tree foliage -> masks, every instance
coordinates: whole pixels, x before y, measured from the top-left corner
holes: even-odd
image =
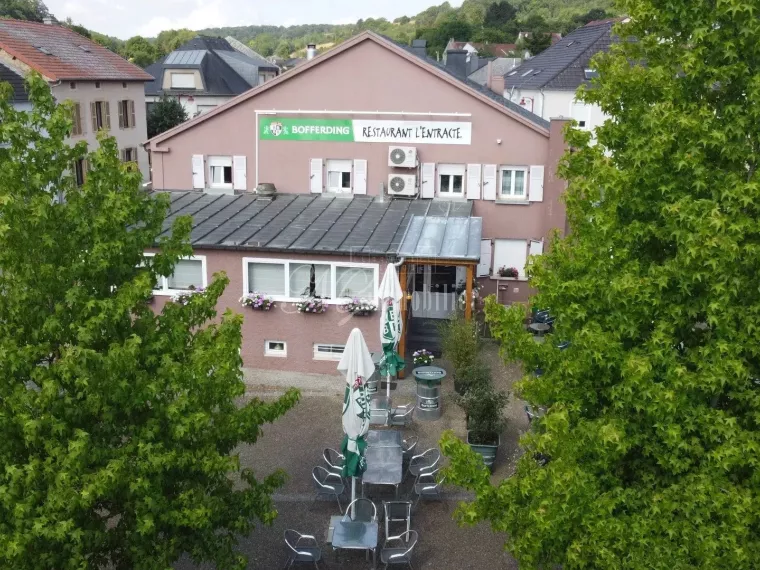
[[[50,12],[42,0],[3,0],[0,4],[0,18],[6,18],[42,22],[45,17],[50,16]]]
[[[488,6],[485,16],[485,24],[489,27],[498,28],[506,25],[516,17],[517,11],[510,3],[505,0],[501,0]]]
[[[153,104],[147,117],[147,129],[149,138],[156,136],[188,120],[187,112],[180,102],[174,97],[163,96],[159,101]]]
[[[143,68],[155,62],[159,57],[158,48],[151,42],[145,38],[140,36],[135,36],[127,40],[122,50],[122,54],[130,61]]]
[[[190,218],[178,219],[153,258],[142,253],[158,242],[169,201],[152,198],[141,189],[141,173],[119,161],[116,140],[100,134],[100,149],[89,153],[85,141],[70,147],[65,140],[72,127],[70,106],[56,106],[47,84],[37,76],[28,83],[34,111],[18,112],[8,103],[9,86],[0,86],[0,219],[0,434],[0,567],[19,569],[60,568],[166,569],[185,552],[197,561],[211,561],[221,568],[245,568],[245,562],[233,551],[238,536],[250,533],[256,521],[270,522],[276,514],[269,495],[284,481],[281,472],[257,480],[251,471],[241,471],[235,446],[256,441],[263,423],[273,421],[297,402],[297,391],[270,403],[254,400],[239,406],[234,402],[245,393],[240,371],[241,316],[228,311],[217,320],[215,306],[229,279],[216,274],[206,291],[193,294],[187,304],[168,303],[159,315],[148,306],[153,284],[161,275],[170,275],[178,259],[189,254]],[[71,173],[71,163],[85,158],[92,167],[83,186],[77,187]]]
[[[540,368],[542,375],[528,374],[519,385],[521,396],[547,413],[521,441],[525,450],[514,475],[493,488],[464,445],[449,434],[441,445],[453,461],[453,481],[476,491],[478,499],[458,511],[462,521],[490,520],[494,528],[509,535],[508,547],[523,567],[690,570],[696,568],[754,569],[760,557],[760,330],[760,290],[756,281],[760,264],[760,175],[758,171],[760,141],[760,25],[754,0],[715,2],[708,0],[622,0],[618,5],[632,20],[616,29],[620,37],[631,38],[595,60],[600,79],[580,96],[613,117],[596,130],[596,144],[590,144],[590,134],[570,128],[567,137],[573,152],[566,155],[559,174],[570,181],[566,196],[570,235],[553,241],[549,253],[537,259],[529,272],[539,292],[532,305],[550,308],[557,318],[555,333],[539,346],[524,331],[524,307],[505,308],[490,297],[485,308],[490,325],[507,358],[522,360],[527,372]],[[571,341],[566,351],[555,348],[559,341]]]

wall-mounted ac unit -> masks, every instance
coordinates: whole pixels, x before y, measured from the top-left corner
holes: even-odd
[[[416,196],[418,192],[416,175],[398,174],[390,174],[388,181],[388,194],[394,196]]]
[[[391,146],[389,149],[389,155],[388,166],[399,168],[415,168],[417,165],[417,150],[413,147]]]

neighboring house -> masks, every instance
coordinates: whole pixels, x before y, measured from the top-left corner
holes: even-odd
[[[105,128],[117,141],[123,162],[136,162],[145,180],[149,178],[148,157],[142,145],[147,136],[144,96],[144,82],[152,79],[143,70],[103,47],[67,28],[52,24],[0,19],[0,63],[22,76],[34,71],[40,74],[49,84],[53,95],[59,101],[72,100],[75,106],[73,130],[71,136],[71,142],[87,141],[91,148],[97,146],[97,132]],[[82,182],[87,175],[84,163],[76,166],[77,177]]]
[[[518,66],[522,63],[522,59],[518,58],[512,58],[501,57],[497,58],[480,59],[477,64],[469,74],[468,79],[483,86],[489,85],[489,79],[495,76],[503,77],[507,73]]]
[[[572,32],[538,55],[505,74],[504,79],[505,87],[504,96],[525,109],[545,119],[560,117],[568,117],[576,120],[580,128],[591,130],[603,123],[606,118],[599,107],[576,101],[575,94],[580,85],[587,84],[596,72],[590,68],[590,61],[598,52],[607,50],[613,41],[611,31],[613,25],[619,21],[617,18],[608,20],[592,22]]]
[[[476,54],[482,58],[493,57],[511,57],[516,49],[516,44],[503,43],[499,44],[495,43],[483,43],[475,42],[455,41],[452,37],[449,41],[444,51],[443,60],[446,61],[446,57],[445,53],[451,50],[465,50],[468,55],[468,62],[471,54]]]
[[[10,101],[16,110],[26,111],[31,110],[32,107],[27,94],[23,76],[7,66],[0,64],[0,83],[8,83],[12,89]]]
[[[251,58],[266,61],[272,63],[270,59],[263,56],[248,46],[236,39],[231,36],[226,36],[225,39],[231,46],[235,50]]]
[[[191,118],[212,110],[244,92],[276,77],[280,72],[278,67],[265,59],[238,51],[224,38],[198,36],[145,69],[154,79],[145,84],[145,97],[148,108],[163,96],[170,96],[179,100]]]
[[[212,111],[158,135],[147,143],[153,158],[154,190],[171,192],[171,217],[188,214],[194,218],[191,238],[194,254],[155,293],[155,308],[159,310],[170,296],[190,287],[203,287],[215,272],[225,271],[231,280],[217,307],[240,310],[240,295],[259,292],[277,301],[276,309],[266,312],[244,309],[242,357],[245,366],[307,372],[333,373],[351,327],[360,326],[371,349],[379,351],[378,314],[354,318],[340,307],[353,296],[374,300],[388,260],[398,261],[402,285],[411,301],[401,304],[408,331],[418,324],[448,317],[461,300],[469,281],[484,294],[496,293],[502,302],[526,301],[530,292],[525,274],[529,255],[542,253],[545,242],[555,229],[565,231],[564,182],[553,175],[564,150],[563,121],[548,122],[504,99],[500,77],[495,92],[466,79],[466,51],[450,50],[446,66],[424,56],[424,46],[403,46],[367,30],[306,63]],[[320,297],[329,308],[323,315],[297,313],[292,304],[305,295]],[[498,277],[500,267],[515,267],[520,275],[513,280]],[[274,197],[256,191],[265,182],[278,188]],[[406,336],[399,350],[407,351]]]

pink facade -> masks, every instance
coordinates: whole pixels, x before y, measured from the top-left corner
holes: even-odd
[[[359,120],[422,121],[471,124],[471,144],[397,144],[416,147],[420,164],[436,164],[436,174],[444,168],[496,165],[500,176],[505,164],[525,168],[526,178],[534,166],[544,167],[543,200],[510,201],[487,199],[481,188],[473,204],[473,215],[483,219],[483,238],[498,247],[495,240],[518,240],[544,242],[554,228],[565,230],[565,210],[559,198],[566,184],[553,174],[565,148],[561,131],[564,121],[535,122],[468,87],[464,83],[371,32],[362,34],[335,49],[195,120],[151,140],[148,144],[152,157],[152,177],[154,190],[197,190],[197,159],[203,156],[205,182],[210,177],[209,160],[218,157],[243,157],[244,175],[245,191],[254,191],[257,182],[272,182],[280,193],[308,193],[314,191],[312,160],[366,161],[366,195],[381,195],[395,169],[388,166],[389,143],[286,140],[261,140],[259,122],[267,117]],[[344,342],[352,326],[361,326],[372,349],[376,349],[377,317],[351,318],[333,311],[325,315],[252,314],[246,310],[243,357],[247,365],[266,368],[333,372],[336,363],[313,360],[313,342]],[[247,255],[263,256],[268,254],[207,250],[209,274],[224,269],[233,280],[223,302],[235,307],[242,292],[241,259]],[[481,278],[484,293],[497,293],[503,302],[525,301],[530,293],[526,280],[504,282],[485,276]],[[288,342],[288,359],[261,358],[264,341],[278,335]],[[435,198],[445,198],[439,188],[440,178],[436,178]],[[236,191],[243,191],[238,185],[243,173],[236,171]],[[466,191],[458,197],[449,199],[466,199]],[[489,270],[496,273],[495,260]]]

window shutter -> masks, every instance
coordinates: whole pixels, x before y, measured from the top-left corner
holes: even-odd
[[[544,178],[544,165],[535,165],[530,167],[529,201],[532,202],[543,202]]]
[[[435,163],[423,163],[422,166],[421,195],[422,198],[435,198]]]
[[[544,245],[542,240],[530,240],[529,245],[529,255],[543,255],[543,245]]]
[[[310,193],[322,193],[323,187],[323,159],[310,159]]]
[[[120,152],[120,159],[122,162],[126,162],[126,155],[127,149],[122,149]]]
[[[236,190],[247,190],[247,161],[246,156],[233,156],[233,188]]]
[[[491,274],[492,247],[492,243],[490,239],[481,239],[480,260],[477,266],[477,271],[476,273],[477,277],[483,277]]]
[[[136,126],[135,105],[133,100],[129,100],[128,103],[129,120],[127,126],[133,128]]]
[[[192,164],[193,186],[194,189],[201,189],[205,188],[204,163],[204,159],[203,155],[192,155]]]
[[[496,200],[497,186],[497,165],[483,165],[483,189],[482,194],[484,200]]]
[[[355,159],[353,162],[353,194],[367,194],[367,160],[363,159]]]
[[[479,164],[467,164],[467,176],[466,199],[480,199],[481,195],[481,174],[482,166]]]
[[[92,130],[93,134],[98,133],[97,116],[96,105],[95,101],[90,103],[91,117]]]
[[[81,112],[79,103],[75,103],[73,113],[73,135],[81,135],[83,131],[82,127],[81,118]]]
[[[110,112],[110,105],[108,101],[104,101],[105,115],[105,128],[109,130],[111,129]]]
[[[124,108],[122,101],[119,101],[117,107],[118,105],[118,112],[119,128],[122,129],[126,127],[125,123]]]

